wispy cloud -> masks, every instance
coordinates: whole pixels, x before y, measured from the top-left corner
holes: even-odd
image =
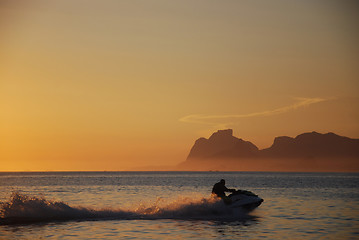
[[[178,120],[182,122],[193,123],[212,125],[215,125],[219,127],[224,127],[229,124],[235,122],[236,119],[250,118],[253,117],[270,116],[285,113],[291,111],[320,102],[326,101],[328,99],[318,98],[295,98],[296,102],[290,105],[270,110],[245,114],[241,114],[219,115],[203,115],[201,114],[189,115],[182,118]]]

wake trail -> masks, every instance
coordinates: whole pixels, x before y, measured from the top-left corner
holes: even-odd
[[[147,204],[142,203],[130,209],[115,209],[110,208],[106,209],[98,209],[80,206],[71,206],[62,201],[48,200],[42,196],[28,196],[14,191],[7,202],[0,202],[0,225],[61,221],[82,220],[111,220],[166,219],[201,220],[232,220],[245,219],[249,216],[244,212],[234,213],[233,209],[227,207],[223,202],[216,198],[192,197],[185,197],[179,196],[175,201],[167,201],[160,198],[155,202]]]

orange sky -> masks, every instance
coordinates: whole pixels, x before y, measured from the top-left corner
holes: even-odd
[[[209,137],[212,132],[224,128],[233,128],[235,136],[251,141],[260,148],[269,147],[276,135],[294,136],[307,131],[331,132],[359,139],[359,31],[357,26],[359,5],[356,1],[221,1],[170,1],[64,0],[4,1],[0,3],[0,171],[45,170],[123,170],[146,165],[174,165],[184,160],[195,140],[200,137]]]

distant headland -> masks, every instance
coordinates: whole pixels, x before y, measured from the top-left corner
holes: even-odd
[[[221,171],[311,171],[341,172],[345,171],[354,172],[359,171],[359,139],[354,139],[342,136],[332,133],[323,134],[315,132],[302,133],[294,138],[286,136],[276,137],[271,147],[260,150],[252,143],[233,136],[233,129],[219,130],[211,135],[208,139],[204,138],[200,138],[196,140],[186,160],[178,165],[178,170]]]

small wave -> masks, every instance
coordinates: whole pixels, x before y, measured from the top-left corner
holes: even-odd
[[[16,192],[11,194],[9,201],[0,203],[0,225],[10,224],[44,222],[76,220],[120,220],[143,219],[186,219],[209,220],[219,220],[244,219],[246,216],[245,212],[236,212],[232,209],[227,207],[224,203],[216,198],[190,197],[178,197],[176,200],[170,201],[160,198],[153,203],[146,204],[142,203],[130,209],[97,209],[79,206],[73,207],[61,201],[48,200],[43,196],[29,196]]]

